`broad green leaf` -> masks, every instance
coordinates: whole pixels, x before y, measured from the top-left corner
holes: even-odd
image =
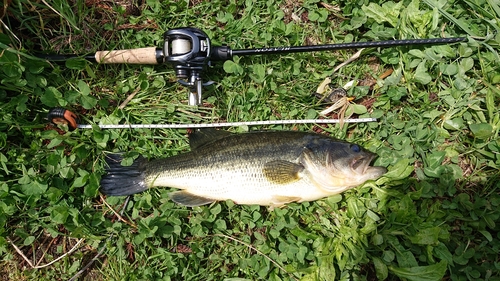
[[[320,16],[319,13],[313,10],[309,12],[308,15],[308,19],[311,21],[316,21],[318,20]]]
[[[464,125],[464,122],[462,118],[458,117],[456,118],[444,120],[443,127],[448,130],[461,130]]]
[[[44,69],[44,65],[40,64],[38,64],[34,63],[34,64],[28,66],[28,71],[32,74],[40,74],[42,73]]]
[[[260,64],[257,64],[251,67],[251,68],[253,72],[250,76],[251,76],[253,80],[257,83],[262,83],[265,79],[266,75],[264,66]]]
[[[472,132],[476,138],[481,139],[486,139],[490,137],[493,133],[493,128],[490,124],[486,123],[481,123],[477,124],[470,124],[469,127]]]
[[[81,95],[80,98],[81,105],[86,109],[91,109],[95,107],[97,103],[97,99],[90,95]]]
[[[88,179],[88,175],[84,175],[86,176],[81,176],[76,178],[73,183],[73,187],[81,187],[85,185],[87,183]]]
[[[464,90],[469,86],[468,81],[467,81],[461,77],[457,77],[457,75],[453,82],[453,84],[459,91],[463,91]]]
[[[446,75],[456,75],[454,74],[458,73],[458,67],[457,65],[452,63],[453,64],[443,65],[443,68],[442,73]]]
[[[400,278],[405,278],[410,281],[437,281],[441,280],[444,276],[446,272],[447,268],[447,263],[443,260],[436,264],[431,265],[427,266],[422,266],[407,268],[400,268],[392,266],[389,266],[389,271],[391,272]]]
[[[490,242],[494,241],[493,240],[493,238],[491,234],[491,233],[485,230],[480,230],[479,232]]]
[[[382,260],[386,262],[386,263],[390,263],[393,262],[396,256],[394,252],[391,250],[386,250],[388,251],[384,251],[382,255]]]
[[[6,64],[2,65],[2,70],[8,78],[19,78],[21,77],[23,72],[24,72],[24,67],[17,63],[9,63],[11,64]]]
[[[367,112],[367,108],[363,105],[359,104],[352,104],[350,105],[352,108],[354,113],[359,115],[364,114]]]
[[[498,115],[498,109],[495,104],[495,94],[491,88],[490,87],[487,89],[485,101],[487,110],[488,111],[488,115],[490,122],[494,119],[494,116],[496,112]]]
[[[40,182],[41,181],[36,180],[34,181],[32,181],[28,184],[24,184],[21,186],[24,194],[29,196],[32,195],[38,195],[42,194],[47,190],[48,186],[48,184]]]
[[[431,228],[427,228],[419,230],[414,236],[410,236],[409,239],[410,239],[412,243],[416,244],[425,245],[432,245],[438,243],[438,240],[440,232],[441,231],[439,227],[435,227]]]
[[[318,117],[318,115],[317,111],[316,111],[313,109],[309,109],[306,114],[306,117],[304,118],[309,119],[314,119]]]
[[[475,252],[474,248],[468,248],[467,250],[463,250],[465,249],[460,247],[455,250],[455,254],[453,257],[453,261],[458,264],[463,265],[464,265],[468,264],[470,259],[474,256]]]
[[[448,264],[453,265],[453,256],[444,243],[440,242],[437,246],[433,248],[434,256],[442,260],[445,260]]]
[[[65,66],[69,69],[79,70],[83,70],[86,68],[87,62],[85,59],[81,58],[71,58],[65,61]]]
[[[388,276],[388,269],[386,264],[380,259],[376,257],[374,257],[372,258],[374,265],[377,279],[380,280],[385,280]]]
[[[389,168],[389,171],[382,177],[388,178],[394,180],[406,178],[408,176],[409,176],[414,169],[414,165],[410,165],[409,159],[404,158],[402,159],[401,159]],[[377,183],[378,185],[378,180]]]
[[[298,238],[302,240],[306,240],[310,239],[313,240],[318,238],[318,234],[317,236],[316,234],[307,232],[301,228],[297,228],[297,227],[289,231]]]
[[[330,196],[326,199],[330,204],[334,204],[339,202],[342,201],[342,195],[340,194],[336,194],[331,196]]]
[[[443,167],[445,167],[445,175],[446,177],[450,177],[450,182],[453,181],[464,178],[463,177],[463,171],[458,165],[454,164],[449,164]]]
[[[238,64],[233,61],[227,60],[229,61],[225,61],[223,65],[223,68],[226,73],[230,73],[241,74],[243,73],[243,68]]]
[[[418,263],[416,259],[414,254],[409,250],[405,250],[401,245],[399,245],[395,247],[399,250],[396,252],[396,258],[399,266],[403,268],[410,268],[418,266]],[[409,212],[406,212],[405,216],[409,216],[413,215]]]
[[[362,10],[365,12],[366,16],[373,19],[378,23],[382,23],[387,22],[396,28],[400,12],[402,9],[403,2],[393,3],[395,2],[387,2],[380,6],[374,3],[371,3],[367,6],[361,6]]]
[[[91,173],[88,180],[88,184],[86,184],[84,188],[84,192],[85,196],[91,197],[95,197],[98,193],[99,185],[100,187],[99,180],[96,173]]]
[[[78,83],[78,88],[81,94],[85,96],[90,95],[91,91],[87,83],[86,84],[83,80],[79,80]]]
[[[317,10],[313,10],[309,11],[308,15],[308,19],[311,21],[325,22],[327,20],[328,16],[328,11],[325,9],[319,9]]]
[[[372,239],[372,243],[375,245],[381,245],[384,241],[383,235],[379,234],[375,234]]]
[[[59,90],[54,87],[51,86],[46,88],[44,93],[41,97],[40,99],[42,103],[50,107],[55,107],[60,105],[59,100],[60,99],[62,99],[62,94]]]
[[[445,167],[443,166],[435,166],[433,167],[424,167],[424,172],[426,176],[434,178],[440,178],[445,169]]]
[[[446,155],[446,151],[435,151],[426,155],[426,160],[425,158],[428,167],[437,167],[441,165]]]
[[[142,81],[140,84],[140,89],[143,90],[147,90],[149,87],[149,82],[147,81]]]
[[[69,273],[75,273],[80,267],[80,260],[77,260],[73,262],[71,266],[68,270]]]
[[[58,206],[53,207],[50,213],[51,220],[56,223],[60,224],[64,224],[66,221],[69,215],[68,208],[67,206],[58,205]]]
[[[494,229],[496,225],[495,221],[498,219],[498,216],[494,215],[485,215],[483,218],[484,222],[485,220],[486,225],[492,229]]]
[[[35,237],[33,236],[29,236],[25,238],[23,242],[23,245],[27,246],[32,244],[35,240]]]
[[[425,65],[425,61],[419,64],[415,70],[414,79],[418,82],[425,85],[432,81],[432,77],[428,74],[427,69],[427,68]]]
[[[348,212],[350,215],[351,216],[356,217],[360,217],[365,213],[366,209],[362,202],[355,197],[349,197],[347,200]]]
[[[422,59],[426,57],[423,51],[422,51],[418,49],[412,49],[408,51],[408,54],[412,55],[418,58]]]
[[[425,118],[429,118],[429,119],[433,120],[438,117],[444,114],[444,113],[445,112],[434,109],[433,110],[425,112],[422,116]]]
[[[47,149],[48,147],[49,149],[57,146],[61,144],[63,140],[61,139],[63,138],[55,138],[50,141],[51,142],[47,145]]]
[[[473,68],[474,64],[474,62],[473,58],[469,57],[468,58],[464,58],[459,64],[461,73],[464,73],[468,71]]]
[[[458,19],[437,5],[439,2],[437,1],[423,0],[423,2],[431,7],[431,8],[436,9],[445,17],[451,22],[457,25],[469,35],[471,36],[478,37],[480,36],[470,29],[470,24],[464,19]]]

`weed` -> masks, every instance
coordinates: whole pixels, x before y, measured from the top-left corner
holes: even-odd
[[[57,280],[75,278],[98,280],[140,279],[161,280],[399,280],[499,280],[500,128],[500,70],[498,53],[500,8],[495,1],[335,1],[131,1],[18,1],[4,1],[0,41],[0,244],[2,280]],[[99,181],[104,172],[104,152],[128,152],[125,163],[140,154],[151,158],[165,157],[189,150],[185,130],[148,129],[130,130],[79,130],[72,132],[46,124],[45,115],[51,107],[65,107],[79,114],[82,123],[97,124],[144,123],[186,123],[314,118],[330,105],[319,102],[313,92],[327,76],[338,88],[353,80],[356,85],[348,90],[355,116],[379,118],[377,123],[338,125],[282,125],[257,128],[239,127],[230,129],[236,132],[258,129],[317,131],[361,144],[380,155],[376,162],[390,170],[382,177],[348,192],[321,200],[269,210],[258,206],[239,206],[229,201],[196,208],[179,207],[169,200],[170,188],[156,189],[132,196],[127,204],[123,197],[99,197]],[[361,41],[437,37],[467,37],[467,42],[438,46],[365,49],[358,59],[334,72],[335,67],[353,56],[356,50],[283,55],[235,57],[233,61],[211,65],[203,77],[217,83],[204,89],[204,106],[187,107],[187,89],[177,84],[175,74],[168,66],[94,65],[82,59],[71,59],[63,64],[49,63],[32,56],[39,52],[90,54],[98,50],[160,46],[165,30],[190,25],[205,30],[214,45],[227,45],[235,49]],[[87,265],[82,277],[74,277]]]

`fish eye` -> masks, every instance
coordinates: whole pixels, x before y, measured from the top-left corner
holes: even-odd
[[[351,151],[355,152],[356,153],[357,153],[361,151],[361,148],[356,144],[352,144],[350,147]]]

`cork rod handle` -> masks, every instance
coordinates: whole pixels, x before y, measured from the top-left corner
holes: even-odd
[[[98,63],[109,64],[121,63],[134,64],[158,64],[158,60],[156,52],[156,47],[148,47],[146,48],[131,49],[123,50],[103,51],[99,51],[95,53],[95,59]]]

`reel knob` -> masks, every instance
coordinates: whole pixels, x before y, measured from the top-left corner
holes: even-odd
[[[48,121],[56,125],[67,125],[69,130],[69,131],[73,131],[78,128],[78,119],[77,115],[70,111],[63,108],[55,108],[51,110],[50,110],[47,116]]]

